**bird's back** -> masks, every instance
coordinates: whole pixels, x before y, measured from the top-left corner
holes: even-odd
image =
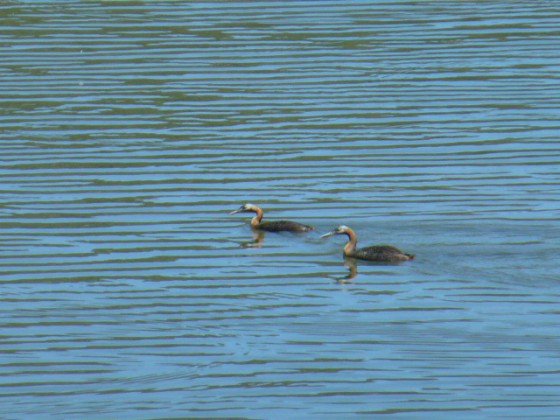
[[[396,247],[389,245],[378,245],[358,249],[352,252],[350,256],[356,258],[373,261],[384,262],[400,262],[414,259],[414,255],[405,253]]]
[[[272,221],[262,222],[257,225],[256,228],[262,230],[273,232],[289,231],[290,232],[305,232],[315,229],[311,226],[291,221],[279,220],[281,221]]]

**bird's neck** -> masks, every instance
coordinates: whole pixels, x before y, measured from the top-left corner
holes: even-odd
[[[256,227],[261,221],[263,217],[263,212],[260,208],[256,208],[258,209],[252,210],[257,214],[252,218],[251,222],[251,226],[253,227]]]
[[[343,250],[344,255],[348,256],[349,255],[356,249],[357,239],[355,233],[351,231],[346,232],[346,233],[349,239]]]

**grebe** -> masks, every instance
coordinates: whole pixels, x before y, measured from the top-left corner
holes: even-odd
[[[255,229],[273,232],[287,231],[294,232],[306,232],[314,229],[313,226],[303,224],[295,222],[282,220],[278,221],[262,222],[263,214],[264,214],[261,208],[253,204],[248,203],[243,205],[238,209],[229,214],[235,214],[245,212],[253,212],[257,214],[251,219],[251,227]]]
[[[414,259],[415,255],[406,253],[393,246],[389,245],[380,245],[356,249],[357,238],[355,232],[346,225],[339,226],[333,231],[321,236],[323,238],[338,234],[344,234],[348,236],[349,240],[345,246],[343,252],[343,256],[372,261],[395,263]]]

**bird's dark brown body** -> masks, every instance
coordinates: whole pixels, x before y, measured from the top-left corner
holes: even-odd
[[[251,219],[251,227],[258,230],[262,230],[272,232],[281,232],[285,231],[292,232],[307,232],[314,229],[314,227],[296,222],[283,220],[277,221],[267,221],[263,222],[262,220],[264,213],[258,206],[249,203],[241,206],[239,209],[232,212],[229,214],[234,214],[244,212],[253,212],[257,214]]]
[[[253,228],[273,232],[279,232],[283,231],[296,232],[306,232],[313,229],[313,227],[292,221],[281,220],[279,221],[261,222]]]
[[[341,225],[334,230],[322,236],[323,238],[337,234],[344,234],[348,236],[349,240],[345,246],[343,252],[343,256],[376,262],[395,263],[414,259],[416,257],[412,254],[406,253],[395,247],[390,245],[380,245],[361,248],[356,248],[357,240],[355,232],[347,226]]]

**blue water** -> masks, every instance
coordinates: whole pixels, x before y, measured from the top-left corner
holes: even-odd
[[[3,93],[1,158],[0,257],[1,306],[0,412],[5,419],[322,418],[556,418],[559,412],[560,346],[557,334],[560,273],[557,265],[559,157],[559,9],[554,2],[514,3],[500,1],[470,2],[206,2],[120,3],[67,1],[55,4],[9,2],[1,6],[4,26],[0,51],[0,87]],[[343,237],[318,238],[341,223],[356,230],[360,246],[389,243],[417,255],[414,261],[398,265],[352,264],[342,258]],[[266,220],[291,219],[316,226],[306,235],[264,233],[260,238],[249,229],[249,214],[228,215],[246,201],[263,206]]]

